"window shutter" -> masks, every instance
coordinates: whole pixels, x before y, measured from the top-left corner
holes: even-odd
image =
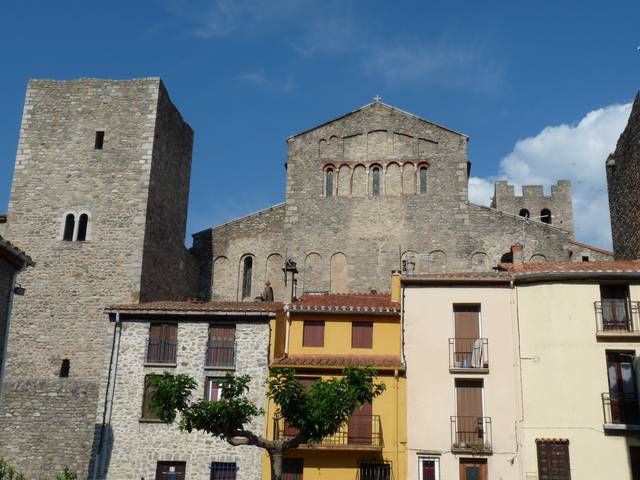
[[[283,471],[282,480],[303,480],[303,459],[294,459],[290,458],[288,459],[283,459],[283,463],[282,468]]]
[[[235,325],[211,325],[209,331],[209,343],[207,357],[207,365],[212,366],[221,366],[230,367],[234,366],[236,327]]]
[[[144,386],[142,416],[143,419],[148,419],[152,420],[160,418],[151,410],[151,404],[153,393],[153,387],[151,383],[151,376],[146,374],[144,382]]]
[[[303,326],[303,346],[312,347],[324,347],[324,331],[325,321],[311,321],[305,320]]]
[[[373,344],[373,322],[352,322],[352,348],[372,348]]]

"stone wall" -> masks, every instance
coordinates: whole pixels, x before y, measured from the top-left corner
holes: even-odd
[[[640,197],[638,193],[640,189],[640,145],[640,93],[637,94],[627,126],[619,139],[615,152],[607,159],[606,166],[614,254],[616,259],[640,259]]]
[[[110,347],[111,331],[102,311],[105,305],[137,301],[145,284],[142,278],[145,245],[158,244],[151,236],[155,231],[146,232],[148,206],[165,204],[157,196],[174,198],[173,189],[188,177],[189,157],[185,151],[191,140],[190,134],[177,149],[182,155],[180,165],[161,157],[175,153],[169,149],[155,148],[156,138],[176,132],[190,132],[164,98],[160,121],[158,117],[159,96],[163,90],[160,80],[154,78],[122,81],[86,79],[67,81],[31,80],[27,90],[9,205],[7,238],[28,251],[38,262],[38,268],[26,271],[20,278],[29,295],[15,298],[7,357],[4,395],[0,400],[0,454],[31,478],[50,472],[51,458],[83,475],[87,472],[93,442],[96,421],[102,418],[98,403],[99,391],[106,378],[105,359]],[[68,212],[88,212],[89,226],[87,241],[62,241],[63,220]],[[178,180],[165,188],[149,186],[170,176],[168,168],[175,168]],[[63,358],[71,360],[69,379],[58,379]],[[103,149],[95,149],[96,131],[105,131]],[[182,232],[184,217],[182,213],[169,228]],[[70,415],[60,425],[60,406],[65,406]],[[166,166],[152,179],[154,161]],[[40,392],[36,397],[26,385],[33,385]],[[179,124],[172,128],[164,126],[172,119]],[[155,284],[167,296],[170,288]],[[175,192],[178,199],[184,197],[184,192]],[[166,276],[168,282],[180,280]],[[176,289],[176,297],[184,293]],[[66,388],[71,381],[75,388]]]
[[[262,449],[250,446],[234,447],[223,441],[199,432],[180,432],[176,426],[159,423],[145,423],[140,420],[142,408],[145,374],[166,372],[190,374],[200,382],[196,391],[196,398],[204,392],[205,376],[222,377],[229,370],[211,370],[204,367],[209,325],[208,321],[179,321],[178,335],[177,364],[176,368],[148,367],[144,365],[149,328],[149,322],[138,319],[123,322],[112,415],[110,424],[114,442],[110,457],[106,478],[117,480],[124,479],[155,478],[156,465],[158,461],[186,461],[186,478],[206,480],[210,478],[210,466],[213,461],[237,462],[239,480],[258,480],[262,478]],[[251,375],[249,398],[260,407],[265,407],[265,383],[268,372],[269,324],[265,321],[248,321],[244,319],[236,324],[236,339],[237,357],[235,373]],[[249,428],[257,434],[263,435],[265,430],[264,418],[259,416]],[[213,323],[219,320],[211,319]]]
[[[265,281],[269,280],[272,285],[276,302],[284,300],[285,294],[282,267],[286,251],[284,237],[284,205],[278,205],[205,231],[194,234],[193,252],[201,261],[201,296],[206,299],[242,300],[242,275],[243,259],[249,255],[252,259],[251,294],[248,299],[261,295]]]
[[[551,194],[546,196],[542,185],[522,185],[522,195],[516,195],[514,187],[505,181],[496,181],[495,186],[495,191],[491,207],[499,210],[519,215],[525,210],[531,219],[542,221],[543,209],[548,209],[551,213],[550,224],[569,231],[573,236],[573,219],[571,186],[568,180],[559,180],[556,185],[551,185]]]
[[[503,259],[515,242],[523,244],[525,261],[566,260],[570,257],[567,242],[572,236],[572,214],[569,184],[561,181],[554,189],[552,198],[539,194],[539,202],[549,200],[562,221],[561,225],[547,225],[536,219],[528,221],[515,214],[468,203],[468,165],[466,136],[381,103],[373,104],[288,139],[286,205],[277,207],[278,215],[261,213],[197,234],[195,244],[214,245],[202,265],[209,269],[203,276],[203,292],[213,292],[218,298],[239,299],[243,256],[252,254],[263,271],[267,256],[274,252],[283,252],[298,264],[298,292],[388,291],[390,271],[402,268],[404,262],[415,264],[416,273],[439,271],[489,270]]]

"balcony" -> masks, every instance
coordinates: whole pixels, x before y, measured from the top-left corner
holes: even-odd
[[[449,338],[449,368],[451,373],[487,373],[489,370],[488,353],[488,339],[484,338]]]
[[[609,299],[611,300],[594,301],[596,317],[596,332],[598,338],[619,337],[617,338],[636,337],[640,337],[640,314],[639,302],[635,301]]]
[[[308,448],[338,450],[382,450],[383,445],[382,436],[382,429],[379,415],[353,415],[346,426],[341,427],[337,433],[331,436],[324,438],[321,442],[311,445],[304,445],[300,448]],[[292,438],[299,432],[294,428],[286,424],[283,418],[279,417],[274,418],[274,440]]]
[[[156,338],[150,338],[148,342],[146,356],[146,364],[156,365],[154,364],[167,365],[175,365],[176,361],[177,341],[159,340]]]
[[[491,417],[459,416],[451,416],[451,431],[452,453],[459,453],[482,454],[492,454],[492,426]]]
[[[640,416],[639,399],[637,394],[623,393],[603,393],[602,398],[604,418],[604,428],[610,430],[627,430],[640,431]]]
[[[235,367],[236,347],[234,342],[230,344],[222,345],[208,345],[206,355],[205,364],[205,368],[230,369],[236,368]]]

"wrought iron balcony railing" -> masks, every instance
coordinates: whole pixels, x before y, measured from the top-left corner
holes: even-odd
[[[608,393],[602,393],[602,398],[604,418],[604,423],[610,425],[627,425],[640,427],[640,407],[638,394],[632,393]]]
[[[449,338],[449,363],[450,369],[486,369],[489,367],[488,348],[488,339],[484,338]]]
[[[611,299],[594,302],[596,317],[596,328],[598,334],[608,334],[613,335],[620,334],[624,335],[634,333],[640,335],[640,313],[639,302],[620,299]]]
[[[175,364],[176,360],[177,342],[165,340],[161,340],[150,338],[148,342],[146,356],[146,363],[159,364]]]
[[[491,417],[459,416],[451,416],[451,433],[452,451],[460,451],[476,453],[490,453],[492,450],[492,426]]]
[[[235,367],[236,351],[235,343],[230,344],[209,344],[207,348],[205,363],[205,366],[210,367],[231,368]]]
[[[342,427],[333,435],[326,437],[320,442],[314,445],[315,448],[332,448],[375,449],[381,449],[383,445],[381,423],[379,415],[353,415],[347,424]],[[281,416],[274,418],[274,439],[293,438],[298,434],[298,430],[287,424]]]

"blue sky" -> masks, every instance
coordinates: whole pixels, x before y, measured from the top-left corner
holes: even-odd
[[[487,202],[494,178],[506,178],[518,184],[532,180],[548,184],[560,176],[574,181],[577,239],[610,246],[602,164],[627,120],[629,104],[640,85],[640,29],[640,1],[609,1],[516,2],[510,1],[430,1],[182,0],[89,2],[68,0],[5,2],[0,13],[0,51],[3,66],[0,81],[0,211],[6,210],[27,78],[67,79],[81,77],[123,78],[161,76],[176,104],[196,132],[188,229],[190,233],[284,200],[286,137],[366,104],[378,93],[385,102],[470,135],[470,158],[473,162],[471,197],[476,202]]]

